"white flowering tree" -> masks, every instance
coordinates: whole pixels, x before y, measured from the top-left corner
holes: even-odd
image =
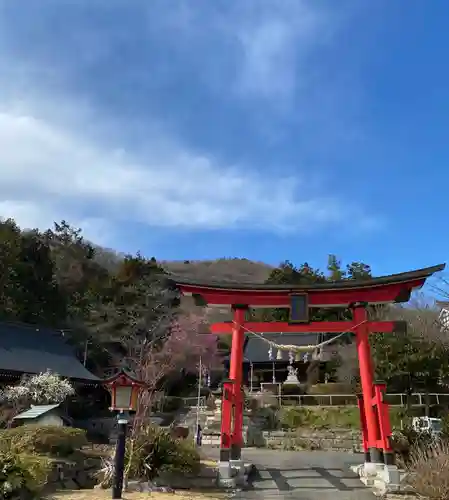
[[[61,403],[68,397],[75,393],[74,389],[70,381],[62,378],[58,375],[49,371],[36,375],[23,377],[18,385],[12,386],[8,386],[0,393],[0,397],[2,405],[10,410],[9,413],[11,417],[33,404],[54,404]]]

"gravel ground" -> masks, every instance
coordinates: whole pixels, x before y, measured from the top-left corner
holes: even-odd
[[[166,493],[158,493],[154,492],[150,494],[148,493],[123,493],[123,500],[147,500],[150,498],[156,500],[221,500],[227,497],[224,494],[218,493],[204,493],[186,492]],[[111,490],[93,489],[88,490],[69,490],[51,495],[48,500],[111,500]]]

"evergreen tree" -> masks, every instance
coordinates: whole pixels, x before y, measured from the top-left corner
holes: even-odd
[[[329,280],[334,281],[340,281],[345,279],[345,272],[341,268],[341,262],[335,255],[331,254],[328,256],[328,260],[327,269],[329,274],[328,276]]]

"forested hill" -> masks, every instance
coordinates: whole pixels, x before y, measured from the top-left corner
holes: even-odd
[[[335,255],[329,254],[325,272],[312,268],[306,263],[296,266],[289,261],[284,261],[277,267],[261,262],[254,261],[244,258],[225,257],[212,260],[190,260],[178,261],[154,260],[166,272],[173,275],[199,281],[207,281],[251,283],[290,283],[295,284],[327,280],[336,281],[343,279],[365,279],[371,277],[371,271],[370,266],[360,262],[352,262],[342,269],[342,264]],[[119,254],[113,250],[95,246],[95,254],[94,259],[103,267],[114,273],[126,256]]]
[[[168,272],[178,276],[201,281],[214,281],[252,283],[263,283],[268,279],[273,269],[273,267],[261,262],[256,262],[242,258],[221,258],[214,260],[190,261],[163,261],[159,264],[165,268]]]
[[[170,273],[200,280],[281,283],[304,285],[345,280],[369,279],[371,275],[370,265],[356,261],[344,264],[331,253],[321,269],[313,268],[306,262],[299,265],[286,261],[273,268],[267,265],[239,258],[233,258],[204,261],[165,262],[139,255],[121,255],[114,251],[98,247],[84,240],[81,230],[75,229],[64,221],[45,231],[22,231],[12,219],[0,221],[0,320],[36,324],[64,330],[66,338],[76,345],[82,356],[88,344],[88,367],[100,374],[126,360],[129,366],[140,363],[143,346],[156,344],[171,349],[172,333],[176,331],[175,340],[181,338],[182,352],[186,362],[185,345],[196,348],[188,354],[197,360],[199,352],[214,352],[206,342],[212,341],[216,350],[218,344],[211,336],[195,334],[202,328],[195,315],[181,314],[187,310],[176,308],[177,299],[176,292],[161,286],[161,275]],[[442,381],[449,382],[449,342],[446,330],[441,328],[438,317],[439,311],[426,305],[405,308],[395,308],[385,312],[405,317],[409,327],[406,335],[372,335],[376,369],[380,378],[393,385],[395,391],[400,392],[409,386],[416,390],[422,381],[430,392],[436,390]],[[346,319],[347,310],[335,309],[314,310],[313,321]],[[283,309],[258,311],[263,321],[285,321],[288,313]],[[188,342],[179,336],[190,335]],[[421,374],[415,380],[410,374]],[[197,337],[203,339],[199,344]]]
[[[215,260],[196,260],[170,261],[164,260],[158,261],[159,265],[166,270],[166,272],[174,275],[200,281],[215,281],[251,283],[264,283],[269,277],[274,267],[264,263],[252,261],[244,258],[227,258],[223,257]],[[95,246],[95,258],[99,264],[111,271],[117,268],[125,256],[119,254],[113,250]]]

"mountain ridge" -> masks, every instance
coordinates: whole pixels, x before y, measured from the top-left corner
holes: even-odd
[[[268,278],[275,267],[265,263],[244,258],[223,257],[215,259],[175,260],[156,259],[157,263],[168,273],[178,277],[201,281],[216,281],[250,283],[264,283]],[[119,262],[125,258],[125,254],[119,253],[111,249],[94,245],[96,261],[107,269],[112,271],[118,266]]]

